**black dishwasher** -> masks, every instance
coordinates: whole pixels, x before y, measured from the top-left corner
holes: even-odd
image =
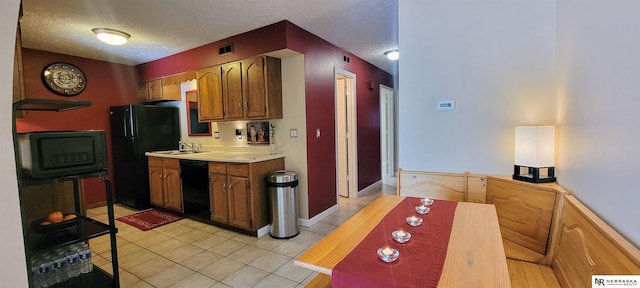
[[[210,201],[209,192],[208,169],[208,162],[204,161],[188,160],[180,160],[182,186],[183,192],[183,205],[185,214],[199,218],[210,220]]]

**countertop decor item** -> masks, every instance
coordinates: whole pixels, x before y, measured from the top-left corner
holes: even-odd
[[[270,144],[269,122],[251,122],[247,124],[247,144]]]
[[[70,97],[75,96],[83,92],[87,84],[87,80],[83,71],[77,67],[71,64],[62,62],[57,62],[48,65],[42,70],[41,79],[44,85],[52,92],[58,95]]]

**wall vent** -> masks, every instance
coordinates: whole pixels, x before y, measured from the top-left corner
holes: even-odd
[[[350,63],[350,58],[349,57],[345,55],[344,57],[343,55],[343,61],[347,63]]]
[[[222,55],[229,54],[233,53],[233,46],[232,44],[228,44],[228,45],[223,46],[219,48],[219,55]]]

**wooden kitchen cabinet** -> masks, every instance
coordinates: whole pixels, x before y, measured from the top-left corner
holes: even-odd
[[[139,102],[147,102],[159,100],[163,97],[162,88],[162,79],[157,79],[155,80],[148,81],[141,84],[138,89],[137,96]]]
[[[209,166],[210,174],[210,192],[212,221],[230,225],[241,229],[250,230],[252,225],[251,208],[250,204],[251,198],[250,182],[248,176],[249,164],[243,164],[210,162]],[[235,170],[247,171],[246,175],[238,175]]]
[[[209,162],[209,180],[211,216],[212,221],[249,231],[254,231],[268,224],[268,202],[266,180],[266,176],[272,171],[284,169],[284,158],[251,163],[235,163]]]
[[[280,59],[264,56],[229,63],[204,69],[197,71],[199,121],[249,120],[268,119],[282,119],[282,83]]]
[[[177,101],[181,100],[181,89],[180,82],[164,81],[164,79],[156,79],[145,82],[140,85],[138,89],[137,94],[138,101],[143,103],[147,102],[166,101]]]
[[[486,202],[495,205],[507,257],[536,262],[542,262],[547,253],[547,248],[552,237],[553,226],[556,221],[564,190],[554,183],[548,184],[536,184],[515,180],[505,177],[487,176]]]
[[[252,224],[252,220],[251,193],[249,177],[249,164],[228,163],[228,190],[229,216],[229,224],[241,228],[250,229]]]
[[[149,168],[150,200],[152,205],[169,209],[176,211],[183,212],[182,189],[180,175],[180,164],[178,159],[151,157],[148,158]]]
[[[245,104],[245,117],[251,119],[282,119],[282,88],[281,65],[280,59],[265,56],[248,59],[242,61],[243,83],[243,92]]]
[[[243,80],[241,66],[241,62],[233,62],[221,66],[222,72],[223,97],[226,109],[225,119],[244,119],[244,100],[242,88]]]
[[[216,121],[224,119],[224,108],[222,80],[222,70],[221,66],[216,66],[204,69],[203,69],[196,72],[198,96],[198,121]]]

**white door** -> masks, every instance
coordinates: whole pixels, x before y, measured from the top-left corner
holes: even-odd
[[[355,145],[355,129],[356,125],[355,118],[355,74],[340,69],[336,69],[335,80],[336,132],[336,162],[337,166],[336,173],[338,195],[345,197],[356,197],[357,189],[356,152]]]
[[[395,112],[394,90],[391,88],[380,84],[380,105],[381,121],[380,125],[381,129],[381,172],[383,184],[392,185],[396,185],[395,170],[396,172],[395,161]]]

